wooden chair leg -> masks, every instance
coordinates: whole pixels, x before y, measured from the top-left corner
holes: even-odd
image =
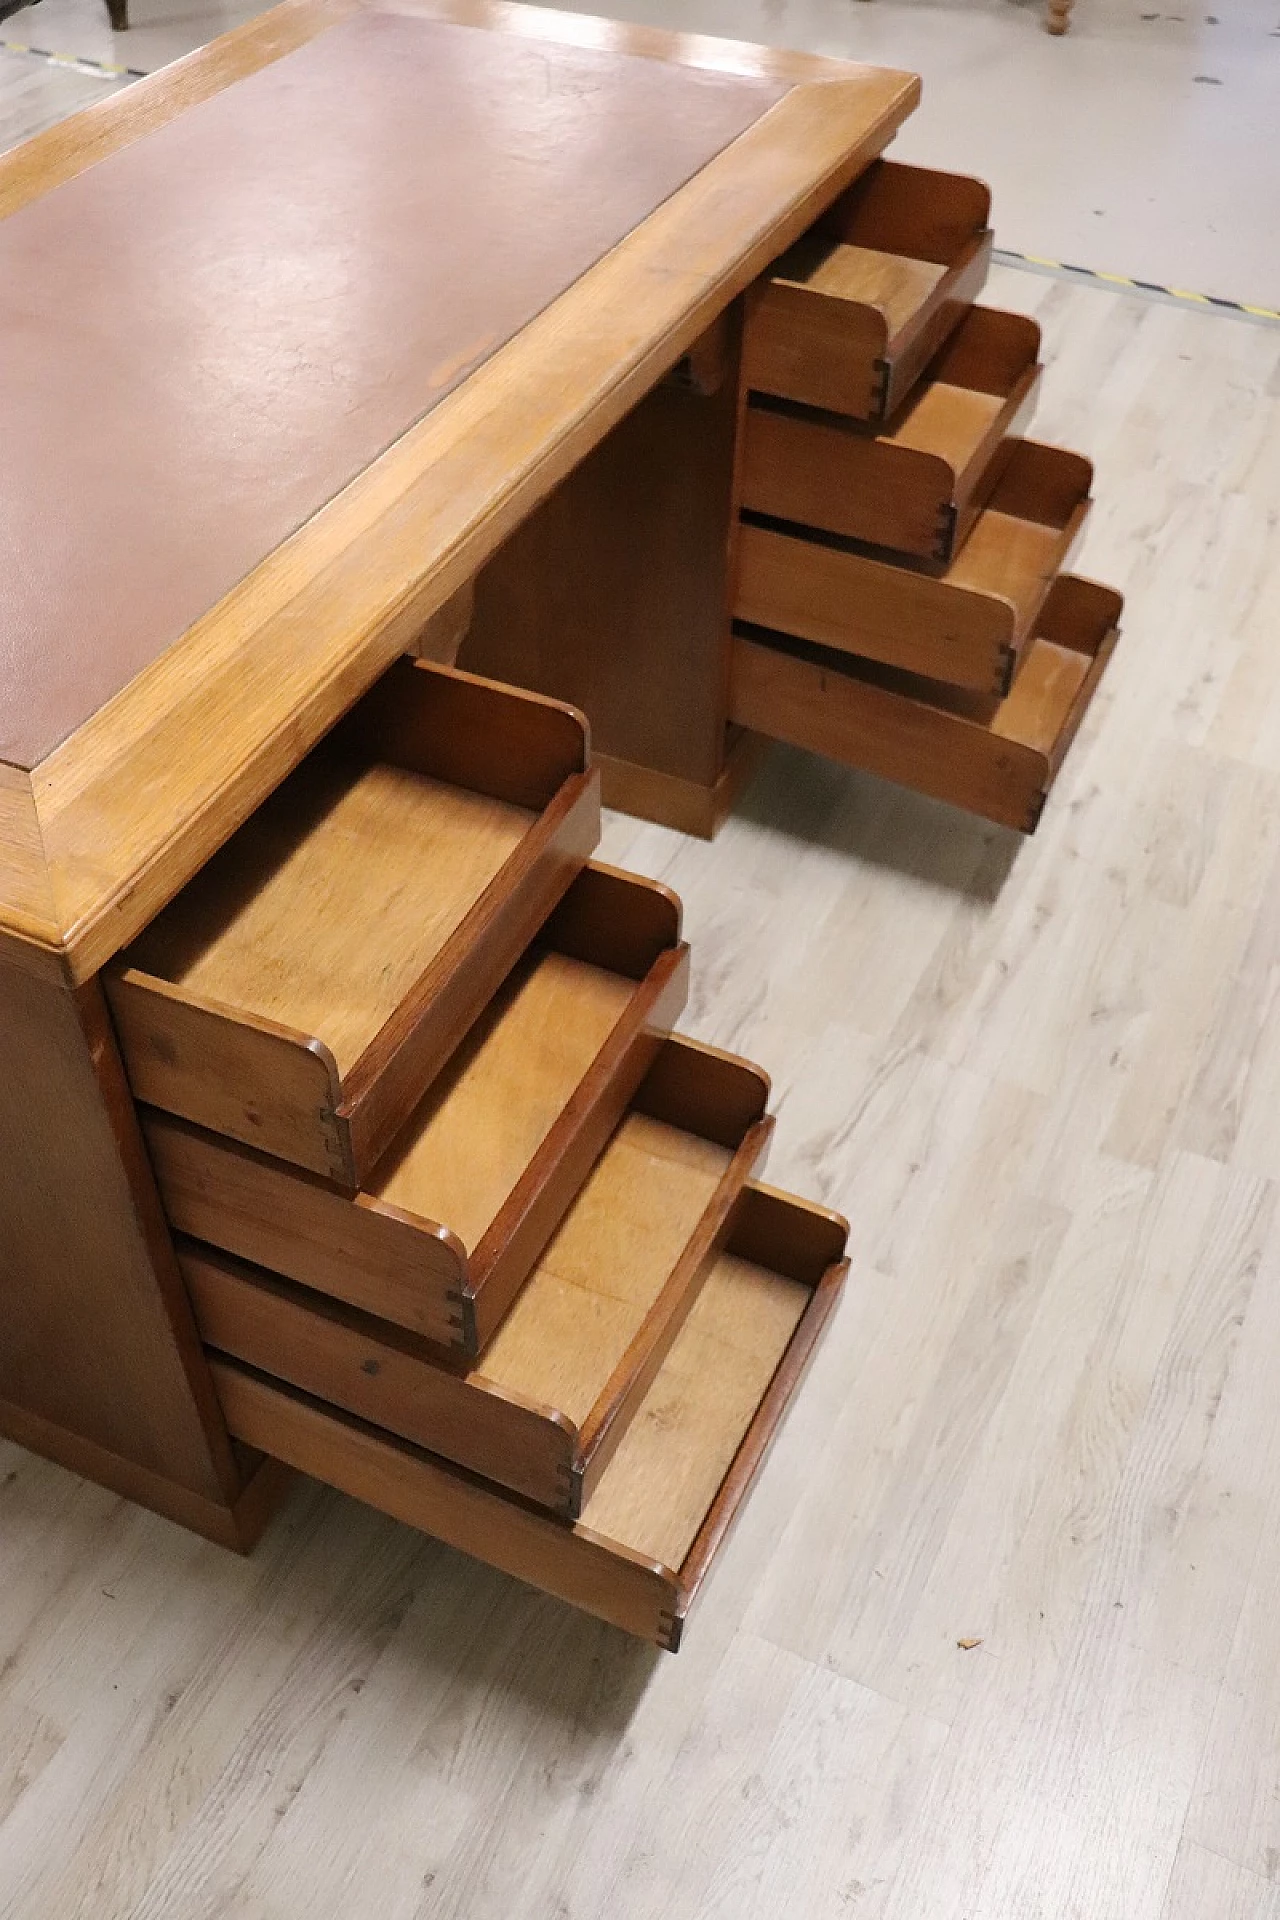
[[[1068,31],[1074,0],[1048,0],[1046,26],[1049,33],[1056,36],[1064,34]]]
[[[106,0],[106,4],[111,27],[114,32],[122,32],[127,30],[129,25],[128,12],[128,0]]]

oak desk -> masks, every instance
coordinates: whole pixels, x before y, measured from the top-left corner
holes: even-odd
[[[0,160],[0,272],[7,302],[0,381],[0,976],[0,1432],[220,1541],[249,1545],[271,1493],[271,1464],[229,1442],[145,1152],[99,977],[537,507],[672,370],[744,290],[878,154],[918,98],[913,77],[514,6],[293,1]],[[699,692],[659,687],[657,702],[703,703],[700,761],[673,778],[679,795],[716,794],[726,698],[705,677]]]

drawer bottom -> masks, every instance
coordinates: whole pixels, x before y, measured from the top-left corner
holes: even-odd
[[[1065,575],[1052,588],[1011,691],[1002,698],[983,696],[757,629],[738,629],[734,642],[730,708],[732,721],[769,737],[815,751],[1030,834],[1114,647],[1122,599],[1112,589]]]
[[[231,1434],[277,1458],[568,1602],[674,1652],[686,1614],[754,1479],[829,1316],[845,1274],[845,1223],[835,1216],[757,1184],[743,1192],[731,1237],[578,1521],[561,1520],[510,1492],[219,1354],[210,1354],[215,1381]]]

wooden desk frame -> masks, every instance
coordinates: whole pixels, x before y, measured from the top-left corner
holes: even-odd
[[[251,1546],[281,1479],[275,1464],[229,1442],[181,1280],[97,977],[536,508],[885,145],[919,98],[914,76],[485,0],[390,0],[391,9],[549,42],[580,44],[789,82],[785,96],[272,554],[164,654],[29,773],[0,764],[0,1045],[9,1073],[0,1115],[0,1309],[0,1433],[230,1546]],[[281,7],[0,158],[0,218],[360,10],[362,0],[286,0]]]

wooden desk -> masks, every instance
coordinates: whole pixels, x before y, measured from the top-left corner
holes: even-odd
[[[878,154],[918,98],[913,77],[515,6],[287,0],[285,6],[0,159],[0,253],[12,318],[0,369],[6,430],[0,453],[0,662],[0,1042],[6,1067],[0,1117],[0,1432],[228,1545],[250,1543],[272,1493],[272,1469],[229,1439],[148,1162],[99,977],[554,490],[583,464],[759,275]],[[715,797],[726,718],[718,653],[703,662],[696,786]],[[696,431],[679,405],[652,430],[707,449],[709,471],[723,470],[726,398],[696,399]],[[696,489],[697,467],[671,467],[671,483]]]

